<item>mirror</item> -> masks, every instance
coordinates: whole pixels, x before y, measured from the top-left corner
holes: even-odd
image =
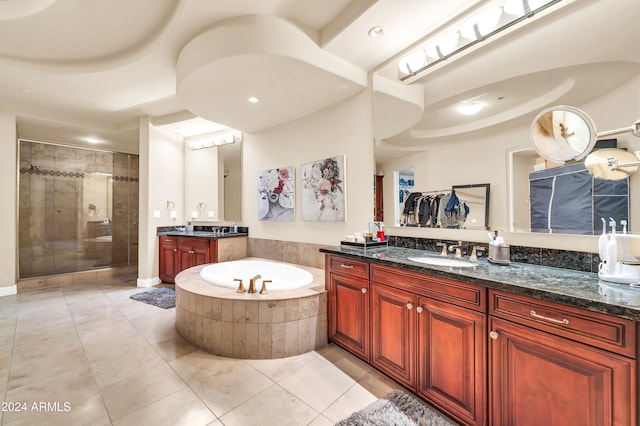
[[[596,141],[596,132],[594,123],[584,112],[576,108],[568,106],[554,106],[540,112],[533,121],[530,130],[530,141],[536,152],[544,159],[555,162],[561,162],[581,159],[591,151]]]
[[[241,208],[242,148],[241,143],[232,143],[209,148],[194,150],[187,150],[185,156],[185,214],[186,220],[193,223],[222,221],[237,222],[241,221]]]
[[[472,184],[470,185],[456,185],[452,186],[452,192],[454,191],[459,200],[465,204],[469,212],[465,215],[465,220],[460,229],[489,229],[489,218],[490,184]]]
[[[585,160],[585,165],[590,174],[599,178],[609,180],[621,180],[629,177],[638,171],[640,165],[637,155],[624,150],[611,148],[609,149],[603,149],[590,153]]]
[[[241,210],[242,166],[242,143],[234,143],[225,145],[218,147],[219,153],[219,162],[222,156],[221,166],[223,170],[223,191],[224,197],[223,202],[219,202],[219,208],[222,213],[221,216],[226,221],[233,221],[238,222],[242,220]]]

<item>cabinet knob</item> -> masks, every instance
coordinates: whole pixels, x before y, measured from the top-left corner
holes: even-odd
[[[354,269],[354,266],[353,265],[341,264],[340,266],[341,268],[350,269]]]
[[[188,253],[191,254],[195,253],[193,250],[189,250]]]
[[[176,252],[179,250],[176,248],[174,248],[173,251]]]
[[[361,291],[364,295],[365,294],[367,293],[367,289],[366,288],[362,288]]]
[[[419,306],[416,309],[417,313],[419,313],[419,314],[423,312],[423,307]]]
[[[498,339],[499,335],[498,332],[494,331],[490,331],[492,332],[489,332],[489,337],[494,340]]]
[[[407,303],[407,307],[410,311],[413,307],[413,304],[411,303]]]

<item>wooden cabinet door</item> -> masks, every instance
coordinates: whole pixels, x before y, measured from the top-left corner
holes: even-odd
[[[494,426],[509,425],[527,426],[550,425],[636,425],[637,419],[635,384],[636,366],[633,360],[501,319],[491,318],[489,326],[490,334],[489,344],[491,373],[490,377],[491,421]]]
[[[329,338],[355,355],[367,361],[369,360],[369,285],[368,280],[347,275],[333,273],[329,275]]]
[[[419,297],[417,309],[418,385],[417,390],[418,394],[452,416],[470,425],[483,425],[487,422],[486,394],[486,314],[441,302]]]
[[[373,282],[371,286],[372,302],[372,339],[371,362],[375,366],[408,387],[413,387],[415,382],[415,312],[416,296],[411,293]]]
[[[192,256],[190,265],[187,267],[183,267],[183,269],[187,269],[189,267],[210,263],[211,261],[209,239],[192,239],[191,244]]]
[[[160,254],[159,259],[159,277],[163,282],[170,283],[174,283],[175,277],[180,270],[177,238],[160,236],[159,241],[159,250]]]
[[[209,244],[209,240],[204,238],[194,238],[191,237],[187,238],[178,238],[178,250],[180,261],[180,270],[184,270],[202,264],[209,263],[210,255]]]

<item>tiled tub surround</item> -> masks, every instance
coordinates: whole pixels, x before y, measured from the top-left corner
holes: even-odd
[[[588,272],[597,272],[600,261],[598,253],[583,252],[520,246],[510,245],[510,251],[511,261],[520,263],[569,269]],[[439,242],[444,242],[448,245],[457,244],[457,240],[447,240],[400,236],[386,236],[390,247],[408,248],[438,252],[442,249],[435,245]],[[463,241],[463,254],[467,255],[471,255],[471,249],[475,246],[483,246],[488,247],[488,243],[476,243]],[[486,249],[482,256],[487,256]]]
[[[253,238],[249,237],[247,251],[248,256],[284,262],[290,262],[297,265],[307,266],[313,268],[324,269],[324,255],[318,250],[326,245],[289,241]]]
[[[310,286],[296,290],[273,292],[264,295],[243,293],[236,293],[235,289],[223,288],[208,284],[200,278],[200,271],[206,265],[201,265],[183,271],[176,276],[176,330],[188,342],[212,354],[228,357],[250,359],[270,359],[286,357],[302,354],[327,345],[327,304],[323,270],[295,265],[309,271],[313,276],[313,281]],[[246,258],[257,260],[265,259]]]
[[[554,302],[634,320],[640,320],[640,289],[632,288],[628,285],[611,283],[600,281],[595,273],[514,262],[507,266],[490,264],[485,258],[480,258],[477,266],[473,268],[443,267],[421,264],[408,260],[408,257],[417,257],[427,255],[439,256],[439,252],[427,252],[423,249],[395,247],[366,249],[368,250],[336,247],[324,247],[320,252],[340,255],[436,276],[444,277],[489,288]]]

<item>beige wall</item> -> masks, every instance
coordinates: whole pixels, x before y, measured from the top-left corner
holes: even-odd
[[[392,206],[394,201],[393,186],[393,171],[413,166],[415,170],[415,189],[419,191],[438,190],[457,184],[491,183],[490,221],[490,228],[499,230],[511,244],[548,248],[597,252],[597,237],[522,233],[509,233],[507,150],[529,146],[529,123],[512,129],[483,136],[470,136],[453,142],[429,145],[425,152],[410,155],[406,157],[380,163],[377,169],[384,169],[384,205]],[[590,116],[595,123],[598,131],[605,131],[629,126],[640,118],[640,76],[622,87],[593,102],[583,105],[576,105]],[[487,241],[487,231],[441,230],[437,229],[393,228],[393,217],[385,215],[386,230],[391,234],[483,242]],[[640,198],[636,189],[640,187],[640,173],[632,177],[631,231],[640,234]],[[618,136],[618,147],[627,147],[632,151],[640,150],[640,138],[628,134]]]
[[[336,105],[293,122],[261,132],[244,135],[243,148],[242,224],[249,227],[251,238],[313,243],[337,246],[344,235],[364,230],[373,217],[373,178],[375,167],[373,152],[371,97],[367,90]],[[343,154],[346,156],[346,222],[314,222],[302,221],[300,207],[301,181],[300,164]],[[257,172],[286,166],[294,166],[296,187],[296,220],[292,222],[259,221],[257,211]]]
[[[150,124],[148,118],[142,118],[140,124],[140,204],[138,286],[147,287],[159,283],[158,274],[158,248],[157,227],[161,226],[184,225],[186,221],[184,214],[185,209],[184,198],[184,151],[182,139],[161,130]],[[171,219],[167,210],[167,201],[173,201],[178,215],[177,219]],[[153,210],[159,210],[161,214],[160,220],[152,218]]]
[[[2,191],[0,191],[0,205],[4,206],[0,211],[0,228],[2,232],[2,244],[0,244],[0,296],[16,294],[17,267],[17,244],[16,240],[17,224],[17,165],[16,118],[14,114],[10,114],[0,111],[0,182],[2,182]]]

